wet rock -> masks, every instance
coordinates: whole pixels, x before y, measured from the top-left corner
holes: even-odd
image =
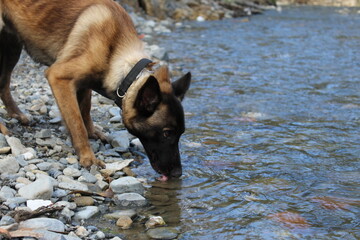
[[[95,237],[97,239],[105,239],[106,237],[105,233],[101,231],[97,231],[99,232],[96,232]]]
[[[152,228],[159,227],[157,226],[162,226],[166,225],[166,224],[162,217],[160,216],[151,216],[147,222],[146,221],[145,225],[147,229]]]
[[[0,159],[0,174],[7,173],[17,173],[20,167],[18,162],[17,162],[16,158],[11,156],[7,156],[7,157]]]
[[[136,211],[132,209],[127,209],[129,210],[122,210],[116,211],[112,213],[106,214],[104,216],[105,218],[114,220],[118,219],[122,216],[126,216],[132,218],[133,218],[137,215]]]
[[[174,239],[178,236],[179,232],[176,229],[167,227],[160,227],[162,228],[157,228],[148,230],[147,233],[148,236],[153,239],[160,239],[167,240]]]
[[[110,187],[113,191],[113,192],[118,194],[125,193],[133,193],[144,194],[144,188],[140,181],[133,177],[129,176],[125,177],[123,177],[113,181],[110,183]]]
[[[45,200],[50,199],[53,193],[53,185],[51,179],[48,177],[41,177],[34,182],[19,189],[18,194],[23,197],[29,199],[43,199]]]
[[[129,229],[131,226],[133,222],[131,218],[127,216],[120,216],[116,223],[117,226],[123,229]]]
[[[88,236],[90,234],[84,226],[80,226],[76,229],[75,233],[76,235],[82,238],[84,238]]]
[[[147,203],[146,199],[144,197],[137,193],[125,193],[121,194],[118,194],[114,196],[114,201],[116,205],[126,207],[142,207],[146,205]]]
[[[99,208],[96,206],[88,206],[81,209],[76,213],[75,214],[74,219],[79,220],[85,220],[90,218],[95,215],[99,212]]]

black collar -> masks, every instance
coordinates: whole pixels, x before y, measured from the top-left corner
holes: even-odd
[[[143,58],[134,65],[136,66],[134,66],[123,80],[117,89],[115,93],[115,102],[121,109],[122,101],[122,100],[125,94],[131,85],[136,79],[137,77],[144,68],[148,66],[149,63],[152,63],[152,61],[148,59],[144,58]]]

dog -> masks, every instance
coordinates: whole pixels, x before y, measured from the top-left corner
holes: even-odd
[[[90,115],[92,90],[112,100],[121,108],[123,123],[129,132],[139,138],[145,149],[153,169],[162,175],[161,179],[166,180],[170,177],[181,177],[182,171],[178,144],[181,135],[185,131],[184,114],[181,102],[190,85],[191,79],[191,72],[171,83],[168,67],[160,66],[152,62],[143,47],[143,43],[139,38],[131,19],[124,9],[112,0],[0,0],[0,96],[10,117],[16,118],[23,124],[28,124],[29,120],[20,110],[13,99],[9,89],[11,73],[19,59],[23,47],[34,60],[48,66],[45,74],[72,140],[73,146],[79,158],[80,164],[85,167],[96,165],[103,167],[104,163],[96,158],[90,146],[88,138],[106,140],[106,136],[95,128]]]

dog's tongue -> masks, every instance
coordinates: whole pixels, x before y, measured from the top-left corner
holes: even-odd
[[[160,177],[156,179],[160,181],[162,182],[164,182],[168,181],[169,178],[167,176],[163,175]]]

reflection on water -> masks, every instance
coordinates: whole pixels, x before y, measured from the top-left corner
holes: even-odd
[[[360,15],[357,8],[344,11],[334,8],[297,7],[284,9],[281,13],[270,11],[263,15],[251,17],[249,23],[235,19],[217,22],[189,23],[192,27],[185,27],[159,39],[159,44],[168,48],[175,67],[192,71],[194,78],[189,95],[184,101],[184,107],[187,113],[187,130],[182,139],[182,151],[184,170],[184,178],[167,183],[153,182],[147,192],[152,206],[143,213],[161,215],[169,225],[178,229],[182,233],[180,239],[360,239],[360,163],[360,127]],[[144,227],[140,226],[124,233],[130,239],[146,239]],[[147,163],[136,170],[138,174],[148,179],[154,179],[153,172]]]

